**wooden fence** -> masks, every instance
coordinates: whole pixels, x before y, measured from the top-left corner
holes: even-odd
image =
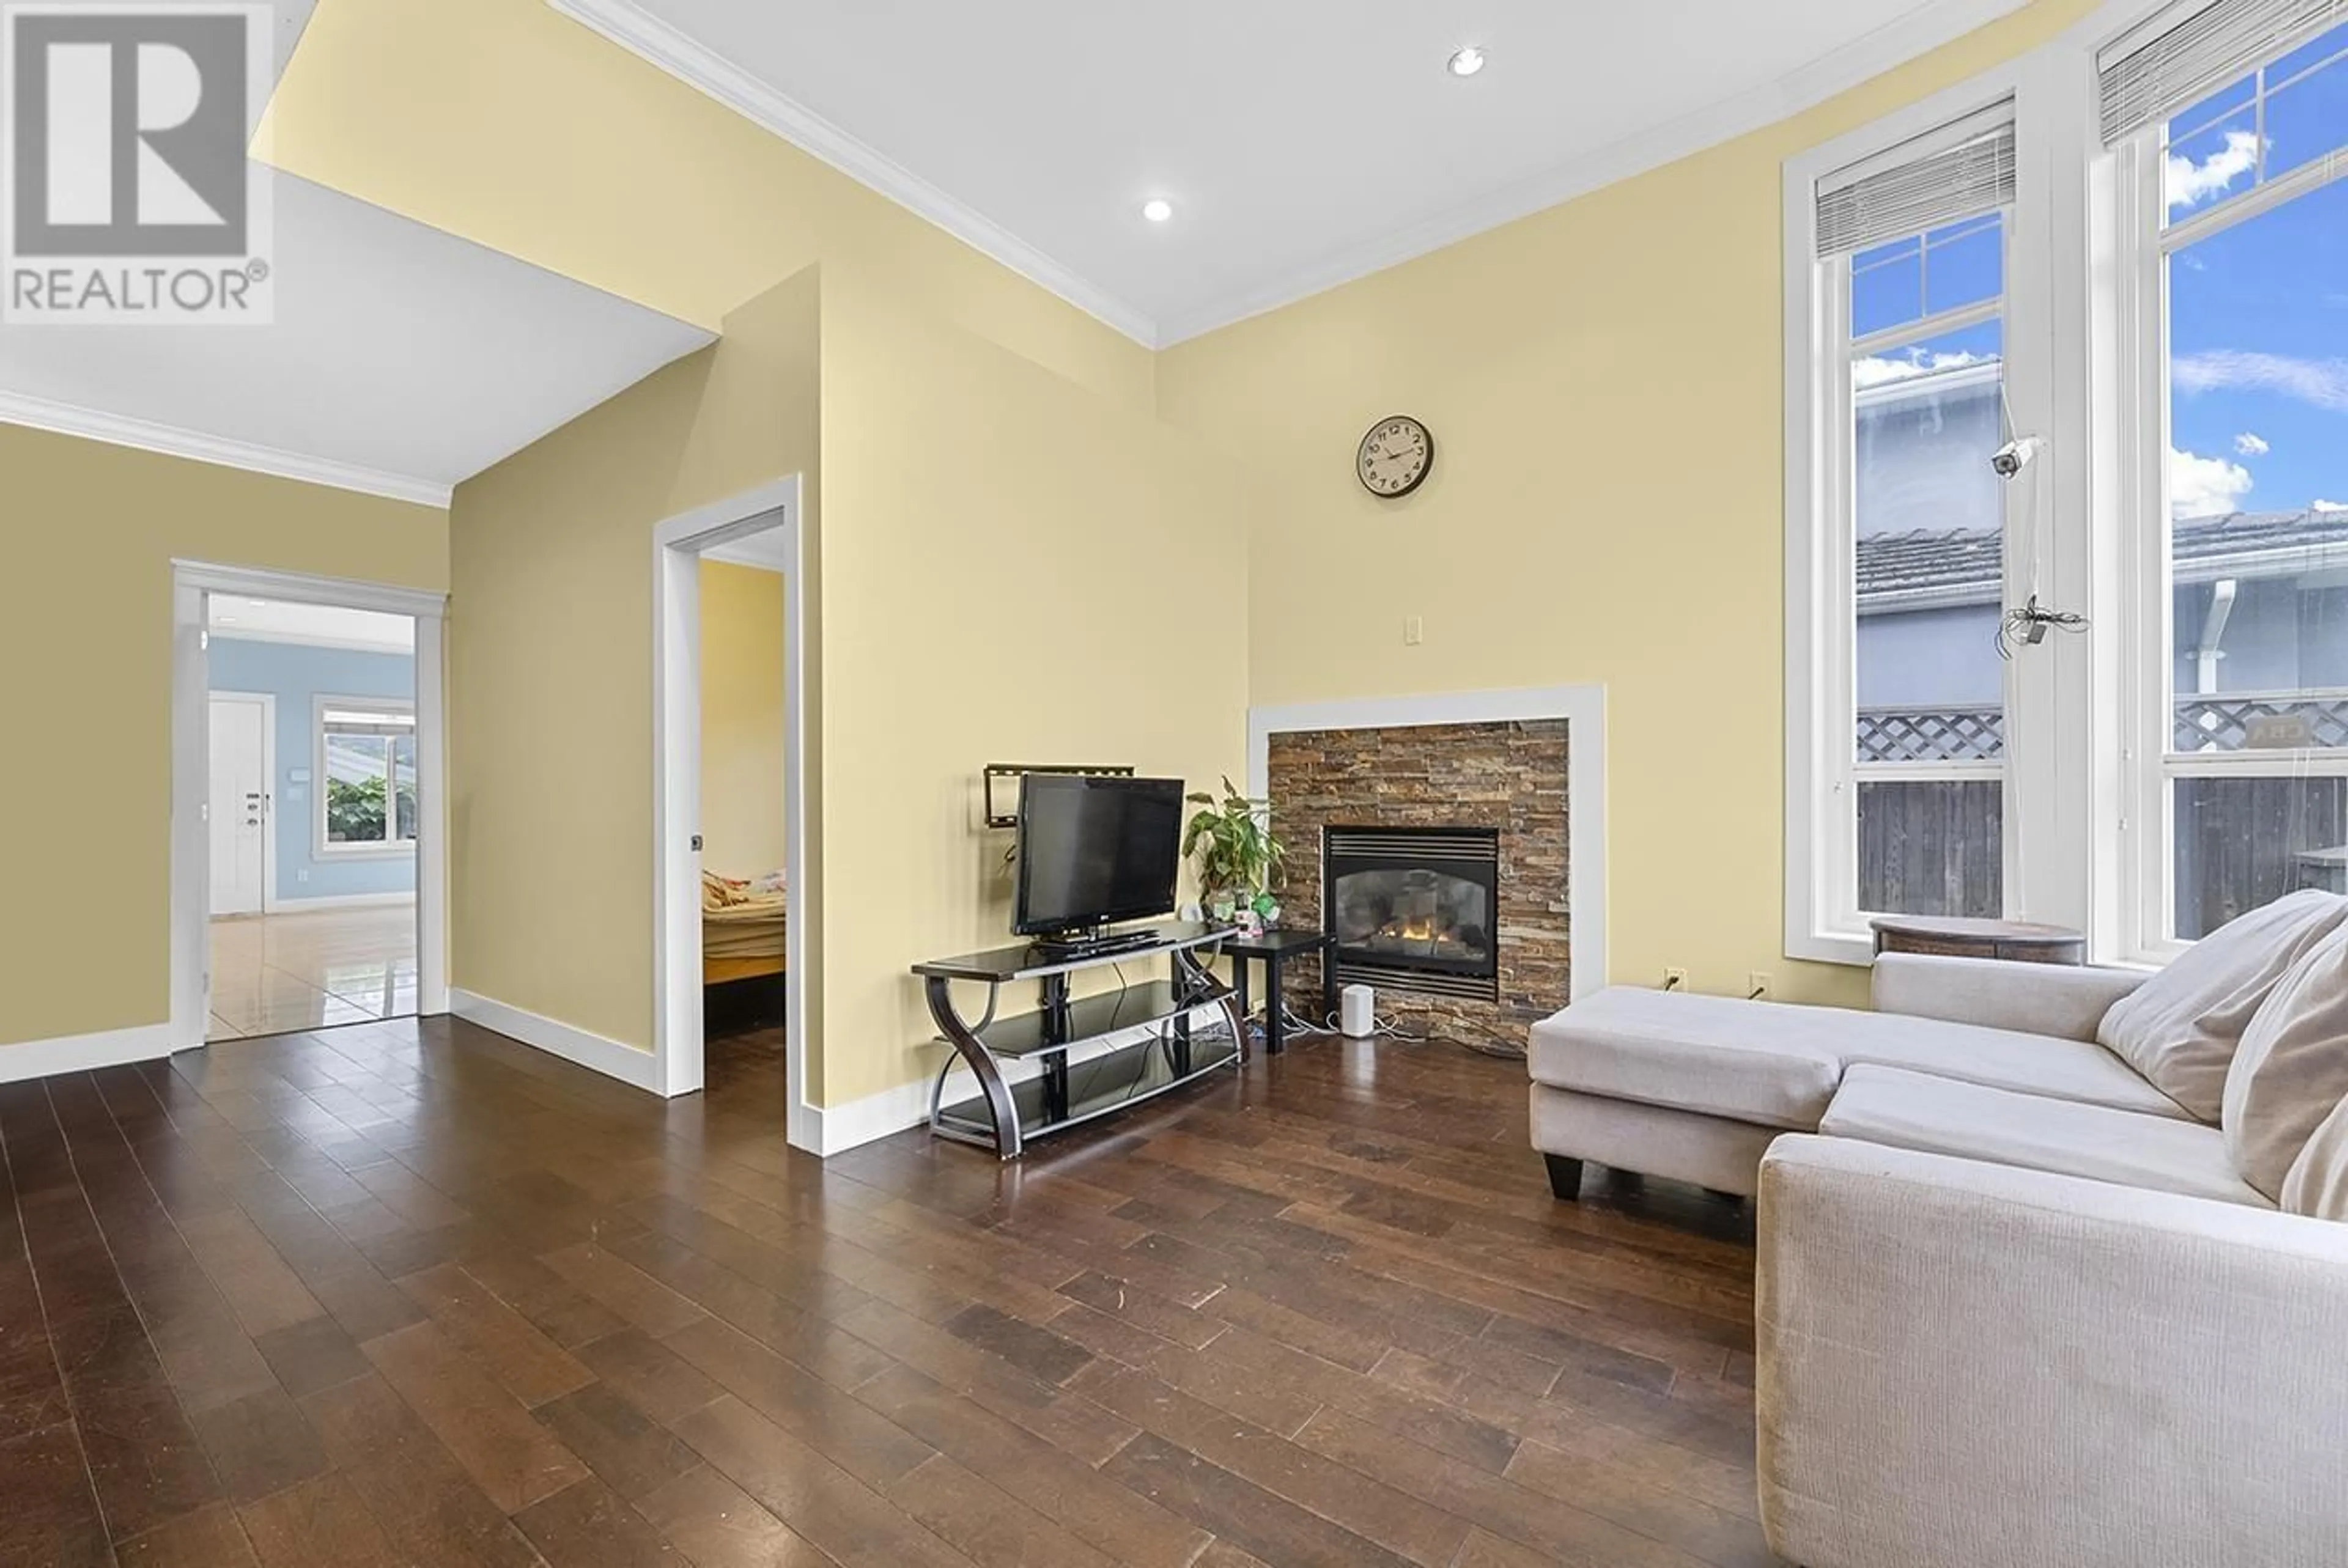
[[[2304,886],[2348,889],[2348,778],[2187,777],[2173,781],[2175,935],[2196,939],[2242,913]],[[2002,784],[1996,779],[1967,779],[1862,782],[1859,784],[1858,861],[1861,907],[1910,914],[1994,917],[2003,912]]]
[[[2239,915],[2305,886],[2338,887],[2334,861],[2324,854],[2348,844],[2348,781],[2337,777],[2183,777],[2173,782],[2175,935],[2183,939],[2198,938]]]
[[[1858,786],[1858,861],[1860,907],[1867,910],[1918,915],[1995,917],[2003,913],[2003,792],[2000,779],[1860,782]]]

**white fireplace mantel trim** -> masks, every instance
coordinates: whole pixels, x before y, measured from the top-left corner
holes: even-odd
[[[1605,985],[1605,734],[1603,686],[1587,685],[1442,693],[1252,707],[1249,715],[1249,794],[1262,798],[1268,794],[1270,736],[1281,733],[1562,719],[1568,723],[1568,886],[1571,997],[1577,999]]]

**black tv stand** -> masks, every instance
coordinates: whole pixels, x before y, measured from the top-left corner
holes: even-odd
[[[1234,935],[1229,927],[1179,924],[1110,935],[1129,939],[1073,956],[1055,956],[1035,943],[918,964],[929,1009],[943,1040],[957,1052],[942,1065],[932,1098],[931,1126],[935,1135],[994,1148],[1004,1160],[1019,1157],[1029,1139],[1115,1112],[1226,1068],[1236,1071],[1244,1063],[1245,1038],[1231,989],[1202,966],[1200,957]],[[1069,975],[1127,958],[1163,953],[1169,959],[1168,979],[1129,982],[1103,993],[1072,998]],[[1032,1012],[997,1018],[995,1007],[1003,983],[1036,980],[1040,1005]],[[984,983],[987,1005],[974,1022],[954,1007],[952,981]],[[944,1085],[958,1059],[978,1081],[979,1095],[950,1104],[943,1102]],[[1194,1037],[1190,1015],[1207,1006],[1220,1009],[1222,1021]],[[1037,1071],[1014,1083],[1005,1076],[1004,1062],[1035,1057]],[[1108,1048],[1072,1066],[1070,1051],[1097,1041]]]

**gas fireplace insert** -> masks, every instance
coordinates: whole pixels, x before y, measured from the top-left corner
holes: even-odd
[[[1498,832],[1494,828],[1330,826],[1323,829],[1323,920],[1336,940],[1325,964],[1330,1006],[1344,985],[1364,982],[1384,990],[1497,1001]]]

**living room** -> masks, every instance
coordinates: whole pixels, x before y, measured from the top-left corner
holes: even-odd
[[[2333,958],[2343,879],[2339,176],[2348,171],[2343,19],[2293,0],[1685,1],[1645,15],[1231,12],[1162,26],[1056,10],[867,16],[723,0],[367,0],[282,5],[253,32],[252,190],[273,187],[270,321],[154,331],[27,319],[66,297],[47,282],[0,321],[0,452],[22,595],[5,634],[23,733],[74,736],[87,780],[36,807],[25,776],[0,857],[0,1561],[2326,1562],[2348,1553],[2311,1458],[2338,1431],[2322,1378],[2276,1375],[2342,1325]],[[1229,1071],[1039,1140],[1011,1162],[932,1134],[969,1056],[912,969],[1013,941],[1021,874],[1014,831],[991,823],[988,765],[1230,781],[1289,851],[1240,889],[1375,993],[1354,1030],[1318,957],[1259,973]],[[400,1013],[205,1045],[204,604],[357,601],[414,616],[417,948]],[[765,831],[716,866],[691,558],[757,526],[783,541],[782,753],[761,734]],[[704,870],[772,882],[762,977],[778,1057],[705,1076]],[[1348,922],[1336,877],[1406,849],[1460,876],[1432,926]],[[2000,1091],[2128,1119],[2081,1132],[2013,1116],[1997,1147],[1934,1119]],[[2097,1304],[2222,1392],[2128,1365]],[[2073,1258],[2122,1260],[2070,1315],[2036,1313]],[[2159,1486],[2198,1501],[2140,1503],[2123,1459],[2158,1435]],[[1855,1372],[1819,1348],[1871,1335],[1897,1371]],[[2023,1482],[2013,1454],[2045,1456],[2061,1484]]]

